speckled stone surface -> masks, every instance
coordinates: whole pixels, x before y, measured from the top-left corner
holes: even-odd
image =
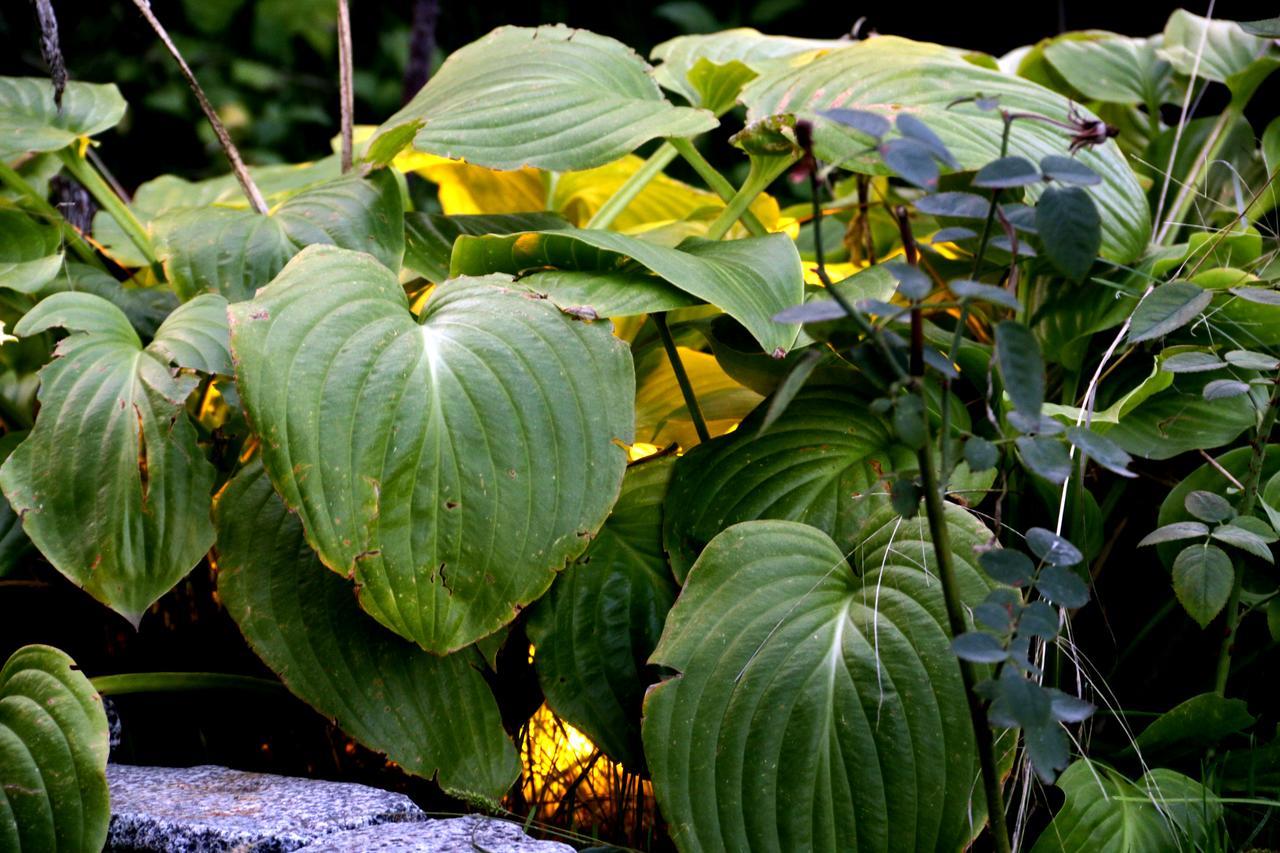
[[[279,853],[296,850],[334,833],[388,823],[426,820],[420,809],[407,796],[366,786],[236,771],[222,767],[163,768],[108,764],[112,812],[106,851],[162,851],[166,853]]]
[[[467,816],[443,820],[431,820],[421,823],[386,825],[354,830],[333,834],[301,849],[300,853],[356,853],[363,850],[372,853],[492,853],[575,853],[575,848],[559,842],[535,840],[526,835],[518,824],[480,816]]]

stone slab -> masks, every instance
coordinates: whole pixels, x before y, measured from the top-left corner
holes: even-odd
[[[529,838],[518,824],[486,817],[472,815],[463,817],[404,824],[389,824],[335,833],[301,849],[300,853],[447,853],[574,853],[576,849],[566,844]]]
[[[287,853],[337,832],[396,822],[426,820],[420,809],[407,796],[362,785],[244,772],[216,766],[169,768],[108,764],[112,814],[106,849],[110,851],[162,851],[166,853]]]

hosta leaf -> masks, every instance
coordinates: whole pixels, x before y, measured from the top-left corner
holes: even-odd
[[[721,531],[737,522],[758,519],[780,519],[806,522],[825,532],[843,549],[851,547],[865,518],[888,499],[880,485],[881,472],[895,469],[889,454],[893,442],[889,425],[869,410],[861,395],[842,387],[810,385],[800,391],[766,433],[757,434],[767,410],[762,405],[733,432],[692,449],[678,460],[668,495],[664,524],[664,540],[676,579],[682,580],[705,545]]]
[[[416,319],[395,276],[367,255],[325,246],[310,246],[252,300],[230,308],[238,385],[249,418],[263,441],[264,465],[288,506],[300,514],[309,541],[329,568],[356,581],[362,606],[382,623],[436,653],[452,652],[498,629],[549,586],[556,571],[583,551],[616,498],[625,464],[624,444],[632,437],[634,379],[626,347],[603,325],[572,320],[547,301],[505,279],[457,279],[438,288]]]
[[[153,344],[144,349],[124,314],[108,301],[88,293],[58,293],[40,302],[14,329],[20,335],[30,335],[59,326],[73,333],[58,346],[57,357],[41,371],[40,411],[31,433],[0,469],[0,483],[33,542],[60,572],[136,625],[147,608],[193,568],[215,539],[207,511],[215,473],[197,446],[195,432],[182,407],[198,380],[193,374],[172,375],[163,346],[167,339],[178,353],[179,327],[195,316],[178,314],[173,326],[162,325]]]
[[[506,234],[527,231],[543,231],[566,227],[568,223],[558,214],[547,212],[496,214],[442,215],[414,212],[405,214],[405,266],[433,282],[441,283],[449,277],[450,258],[456,238],[465,235]]]
[[[1202,628],[1207,626],[1226,604],[1233,582],[1234,573],[1231,561],[1225,552],[1216,546],[1196,543],[1183,549],[1173,563],[1173,583],[1176,596],[1189,615],[1199,623]]]
[[[233,303],[251,297],[256,289],[269,282],[302,247],[313,244],[329,244],[369,253],[394,272],[399,269],[404,251],[404,227],[400,191],[390,171],[381,170],[364,179],[353,174],[318,184],[288,198],[265,216],[246,210],[217,207],[175,209],[156,220],[157,251],[177,292],[186,300],[203,291],[220,293]]]
[[[23,153],[55,151],[66,147],[81,137],[92,136],[116,125],[123,116],[126,105],[115,84],[67,83],[60,110],[54,103],[52,82],[46,78],[0,77],[0,160],[9,160]]]
[[[64,265],[59,275],[41,290],[42,297],[65,291],[91,293],[107,300],[123,311],[133,327],[144,338],[153,338],[158,328],[180,304],[176,295],[170,288],[162,286],[140,286],[132,282],[121,282],[102,270],[84,264],[72,262]]]
[[[535,665],[543,691],[554,711],[588,735],[607,755],[636,769],[645,767],[639,727],[640,709],[645,690],[654,679],[645,666],[660,636],[665,619],[678,591],[670,575],[662,548],[662,505],[675,458],[670,456],[639,462],[628,469],[617,505],[585,553],[556,580],[548,594],[535,605],[527,629],[536,650]]]
[[[1149,340],[1166,335],[1184,326],[1201,313],[1212,302],[1213,292],[1188,282],[1174,281],[1155,288],[1134,310],[1127,340],[1133,343]]]
[[[218,531],[218,594],[255,652],[280,676],[289,689],[367,747],[384,753],[409,773],[437,780],[447,792],[463,798],[496,805],[518,773],[515,750],[503,729],[496,702],[478,668],[479,658],[470,648],[445,657],[434,656],[380,627],[359,610],[347,583],[324,568],[305,540],[301,524],[274,492],[259,461],[253,461],[220,491],[214,512]]]
[[[1100,220],[1093,200],[1087,191],[1077,186],[1063,188],[1051,187],[1045,190],[1036,206],[1036,222],[1041,244],[1045,254],[1060,273],[1075,281],[1083,281],[1101,248]]]
[[[57,226],[40,222],[21,210],[0,204],[0,287],[25,293],[34,293],[56,277],[62,266],[61,235]]]
[[[1229,443],[1244,431],[1255,425],[1255,406],[1251,397],[1246,395],[1213,401],[1205,400],[1202,393],[1208,373],[1178,375],[1173,386],[1152,395],[1117,419],[1105,435],[1133,455],[1150,459],[1167,459],[1189,450],[1210,449]]]
[[[548,294],[560,304],[590,306],[598,316],[619,316],[687,306],[691,297],[715,305],[751,331],[766,352],[787,351],[795,344],[798,326],[774,322],[773,317],[784,309],[803,301],[804,287],[800,259],[792,240],[783,234],[729,241],[688,240],[674,249],[634,237],[599,230],[567,229],[554,231],[478,237],[462,236],[455,244],[451,268],[452,275],[525,274],[522,283]]]
[[[1069,766],[1055,784],[1066,796],[1065,804],[1036,841],[1031,853],[1073,853],[1084,850],[1099,853],[1142,853],[1146,851],[1197,848],[1205,841],[1223,811],[1214,793],[1199,783],[1175,771],[1164,769],[1151,770],[1135,783],[1113,770],[1098,763],[1081,760]]]
[[[1091,100],[1124,104],[1159,105],[1170,100],[1173,93],[1170,63],[1156,55],[1156,40],[1132,38],[1106,33],[1097,33],[1085,36],[1056,39],[1044,48],[1044,56],[1069,85]]]
[[[174,175],[163,175],[139,185],[129,206],[137,218],[148,227],[163,214],[181,208],[215,206],[249,211],[249,204],[237,179],[232,173],[198,181],[190,181]],[[250,167],[250,173],[269,204],[277,204],[304,189],[323,181],[337,179],[341,173],[337,155],[310,163]],[[100,210],[93,219],[93,235],[95,240],[104,245],[108,254],[121,264],[131,267],[145,266],[147,261],[110,214]]]
[[[652,660],[679,673],[651,689],[644,705],[643,735],[658,801],[681,850],[961,850],[977,831],[974,815],[983,814],[976,758],[959,670],[951,649],[943,602],[923,518],[906,521],[881,511],[852,549],[837,545],[822,531],[796,522],[757,521],[734,525],[715,538],[694,565]],[[963,509],[947,509],[962,597],[971,607],[983,599],[991,584],[976,571],[972,547],[990,537]]]
[[[1147,726],[1137,737],[1136,744],[1147,756],[1159,752],[1166,756],[1173,752],[1199,752],[1252,725],[1255,721],[1244,700],[1235,698],[1229,699],[1214,693],[1205,693],[1193,697],[1165,712]]]
[[[1268,40],[1249,34],[1235,21],[1213,20],[1179,9],[1174,11],[1166,24],[1159,52],[1181,74],[1190,75],[1193,70],[1202,78],[1226,84],[1239,104],[1247,101],[1257,86],[1280,62],[1280,51]]]
[[[0,670],[0,849],[17,853],[46,853],[100,850],[105,843],[110,814],[106,767],[108,752],[108,724],[102,701],[71,658],[56,648],[31,644],[17,650]]]
[[[818,157],[861,172],[883,173],[877,157],[866,156],[867,137],[829,121],[816,120],[823,111],[835,108],[864,109],[891,117],[905,110],[921,120],[940,137],[963,170],[976,170],[999,156],[1003,124],[999,112],[947,107],[954,99],[981,94],[998,98],[1003,109],[1023,110],[1067,120],[1068,99],[1029,81],[974,64],[952,49],[891,37],[877,37],[829,53],[801,67],[768,70],[744,89],[742,97],[751,122],[776,113],[789,113],[815,121],[814,139]],[[1102,256],[1125,263],[1135,258],[1147,247],[1151,217],[1144,195],[1118,147],[1111,143],[1077,154],[1080,161],[1102,176],[1103,183],[1089,190],[1102,217]],[[1060,130],[1030,122],[1020,124],[1010,140],[1009,153],[1037,163],[1047,155],[1064,153],[1068,143]]]
[[[153,351],[175,365],[207,374],[218,374],[229,376],[233,375],[227,317],[227,301],[219,294],[201,294],[173,311],[157,332],[150,346]]]
[[[690,77],[695,67],[704,61],[723,68],[735,62],[756,73],[778,65],[802,64],[829,50],[840,49],[849,45],[848,41],[807,39],[783,36],[766,35],[749,28],[735,28],[716,33],[680,36],[657,45],[651,53],[651,59],[662,61],[652,74],[662,87],[682,95],[691,103],[703,105],[706,101],[705,90]]]
[[[501,27],[452,54],[411,102],[380,126],[370,143],[368,158],[384,164],[409,143],[416,150],[503,170],[527,166],[560,171],[598,167],[629,153],[649,139],[672,136],[689,137],[709,130],[718,124],[709,112],[674,106],[664,100],[645,63],[620,41],[556,24],[535,28]]]

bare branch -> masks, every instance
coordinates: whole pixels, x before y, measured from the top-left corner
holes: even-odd
[[[353,117],[354,103],[353,80],[353,61],[349,6],[347,0],[338,0],[337,28],[339,63],[341,142],[341,169],[344,174],[351,170],[353,159]]]
[[[211,125],[225,153],[235,175],[253,209],[260,214],[266,214],[268,210],[265,200],[249,173],[235,145],[197,80],[165,29],[153,13],[148,0],[133,0],[134,4],[149,23],[178,65]]]

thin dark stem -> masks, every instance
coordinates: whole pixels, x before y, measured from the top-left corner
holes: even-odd
[[[253,209],[259,214],[266,214],[268,210],[265,200],[252,178],[229,134],[193,73],[167,32],[152,11],[148,0],[133,0],[134,4],[148,22],[175,61],[197,99],[215,133],[236,177]]]
[[[353,156],[353,118],[354,104],[352,43],[349,8],[347,0],[337,0],[337,33],[339,64],[341,156],[341,172],[346,173],[352,168]]]
[[[706,442],[711,439],[695,394],[674,340],[670,332],[664,311],[651,314],[657,329],[688,410],[700,442]]]
[[[1253,441],[1248,471],[1242,485],[1242,495],[1237,511],[1241,517],[1251,516],[1255,508],[1269,440],[1280,411],[1280,373],[1274,379],[1272,392]],[[1244,563],[1238,558],[1234,562],[1234,577],[1233,584],[1225,610],[1226,625],[1217,663],[1215,678],[1215,692],[1224,697],[1230,672],[1235,640],[1241,616],[1240,607]]]
[[[951,634],[958,637],[968,629],[952,557],[943,496],[943,487],[934,464],[929,424],[926,413],[923,426],[926,439],[917,453],[927,517]],[[1000,853],[1010,853],[1010,844],[1004,808],[1003,792],[995,756],[994,740],[984,704],[974,689],[978,679],[974,666],[966,660],[958,659],[981,768],[989,822],[995,849]],[[922,318],[919,300],[913,302],[910,364],[912,391],[925,401]],[[913,266],[919,263],[918,251],[905,208],[899,207],[894,212],[899,224],[907,262]],[[950,438],[944,434],[941,438],[944,443]]]

